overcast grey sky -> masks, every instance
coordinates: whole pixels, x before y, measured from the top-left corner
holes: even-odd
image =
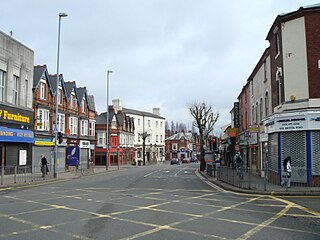
[[[230,111],[248,77],[268,44],[265,40],[267,33],[278,14],[296,11],[299,7],[317,3],[315,0],[231,0],[226,1],[208,0],[12,0],[1,1],[0,30],[6,33],[13,32],[13,37],[34,50],[35,56],[35,65],[47,64],[50,74],[56,73],[58,18],[58,12],[65,12],[70,16],[62,19],[61,32],[60,70],[66,81],[75,80],[78,87],[86,87],[95,98],[96,108],[99,113],[106,110],[106,71],[111,69],[109,103],[114,99],[120,99],[124,107],[151,112],[153,107],[160,107],[162,116],[170,121],[186,123],[190,128],[192,119],[187,107],[190,103],[204,101],[221,114],[215,130],[230,122]]]

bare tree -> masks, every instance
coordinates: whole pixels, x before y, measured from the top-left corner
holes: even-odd
[[[203,102],[204,103],[194,103],[189,106],[189,109],[191,114],[194,119],[193,126],[197,128],[198,128],[199,132],[200,144],[200,150],[201,154],[200,159],[200,171],[204,171],[206,167],[206,164],[204,156],[205,156],[205,144],[207,140],[209,135],[212,131],[217,120],[218,120],[219,114],[220,113],[214,113],[211,106],[210,106]]]

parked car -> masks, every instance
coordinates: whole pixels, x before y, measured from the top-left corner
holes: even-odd
[[[179,159],[178,158],[174,158],[170,160],[170,164],[173,165],[174,164],[178,164],[176,165],[180,164]]]
[[[190,159],[188,158],[184,158],[183,160],[182,158],[182,163],[189,163],[190,161]]]
[[[196,157],[191,157],[190,162],[198,162],[198,161]]]

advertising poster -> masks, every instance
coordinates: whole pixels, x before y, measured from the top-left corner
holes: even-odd
[[[75,146],[70,146],[68,147],[67,148],[67,159],[66,164],[69,166],[78,166],[79,164],[79,147]]]

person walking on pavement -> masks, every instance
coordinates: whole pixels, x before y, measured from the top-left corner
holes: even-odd
[[[285,183],[287,187],[290,188],[291,186],[291,174],[292,170],[291,165],[291,158],[292,157],[288,156],[283,160],[284,176],[282,178],[281,184],[279,184],[283,187]]]
[[[45,177],[45,174],[46,176],[48,171],[47,160],[44,154],[42,154],[41,157],[41,167],[42,177]]]
[[[242,164],[243,164],[242,158],[240,154],[240,152],[236,152],[235,156],[234,157],[234,163],[236,167],[237,173],[237,175],[243,179],[243,168]]]

